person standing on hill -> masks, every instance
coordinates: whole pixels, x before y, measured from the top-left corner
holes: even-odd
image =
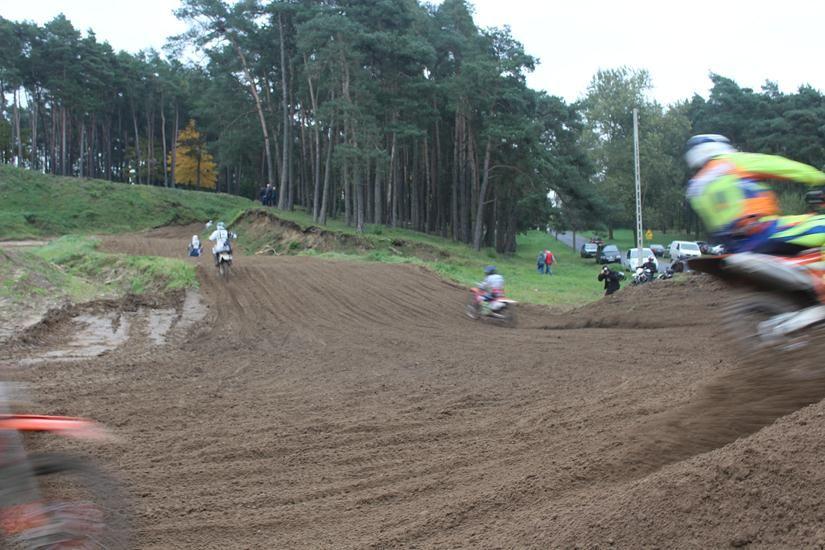
[[[598,276],[598,281],[604,281],[605,295],[606,296],[610,295],[620,289],[620,275],[605,265],[602,269]]]
[[[549,249],[545,249],[545,274],[552,274],[551,266],[555,263],[555,257]]]
[[[547,252],[547,249],[543,249],[545,250],[540,251],[537,257],[536,264],[537,262],[537,270],[540,275],[544,272],[545,264],[545,260]]]

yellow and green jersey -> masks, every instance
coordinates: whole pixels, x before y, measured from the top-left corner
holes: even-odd
[[[787,180],[813,185],[825,185],[825,173],[805,164],[772,155],[735,152],[718,156],[709,162],[690,180],[687,190],[687,198],[710,232],[717,234],[726,234],[742,220],[760,219],[781,214],[776,194],[762,182],[766,180]]]

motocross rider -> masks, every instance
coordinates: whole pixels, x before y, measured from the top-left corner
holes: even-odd
[[[714,133],[692,136],[686,144],[685,160],[690,168],[698,171],[688,183],[687,198],[714,238],[723,243],[729,252],[749,251],[774,255],[795,254],[802,250],[825,245],[825,215],[812,214],[782,216],[776,194],[765,184],[763,180],[786,180],[812,185],[825,185],[825,173],[807,165],[778,156],[738,152],[726,137]]]
[[[209,237],[209,241],[214,241],[215,245],[212,250],[215,265],[217,266],[219,262],[219,254],[222,252],[227,252],[231,253],[231,239],[237,238],[237,234],[226,230],[224,222],[220,221],[217,224],[216,229]]]
[[[499,274],[498,274],[495,266],[490,265],[484,268],[485,279],[479,284],[479,289],[483,291],[482,299],[483,301],[483,305],[489,310],[489,303],[504,295],[504,286],[505,282],[503,277]]]
[[[641,267],[644,270],[649,270],[652,274],[656,274],[658,270],[658,265],[656,261],[654,256],[650,256],[645,263],[642,264]]]

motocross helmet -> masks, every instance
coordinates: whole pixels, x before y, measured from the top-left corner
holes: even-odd
[[[737,151],[731,144],[729,139],[724,136],[716,134],[700,134],[690,138],[686,144],[685,151],[685,160],[689,167],[694,170],[698,170],[714,157],[728,153],[732,153]]]
[[[225,223],[221,221],[220,220],[217,224],[217,229],[225,229]]]
[[[489,265],[484,268],[484,274],[487,275],[495,274],[496,272],[496,267],[492,265]]]

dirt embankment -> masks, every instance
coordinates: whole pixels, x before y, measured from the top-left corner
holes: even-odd
[[[362,236],[327,230],[316,226],[303,227],[296,223],[282,218],[267,210],[252,210],[243,215],[236,223],[248,252],[257,255],[291,255],[307,250],[315,250],[319,252],[356,252],[360,253],[381,252],[399,256],[417,257],[426,260],[437,260],[449,257],[445,251],[436,247],[403,239],[383,237],[380,235]]]
[[[733,545],[809,547],[822,542],[821,454],[825,419],[818,382],[801,384],[778,370],[746,369],[719,330],[715,307],[725,300],[725,290],[703,278],[631,289],[565,315],[552,315],[539,308],[526,308],[520,329],[508,330],[463,318],[464,291],[417,267],[264,256],[239,257],[229,282],[218,279],[205,259],[200,259],[201,296],[209,311],[180,338],[153,343],[138,321],[124,343],[102,355],[78,361],[34,362],[18,376],[33,383],[55,411],[94,417],[117,429],[125,444],[98,449],[95,454],[121,474],[136,502],[139,545],[143,548],[410,548],[718,547]],[[136,253],[178,253],[190,233],[186,227],[173,235],[156,233],[112,240],[106,245]]]

